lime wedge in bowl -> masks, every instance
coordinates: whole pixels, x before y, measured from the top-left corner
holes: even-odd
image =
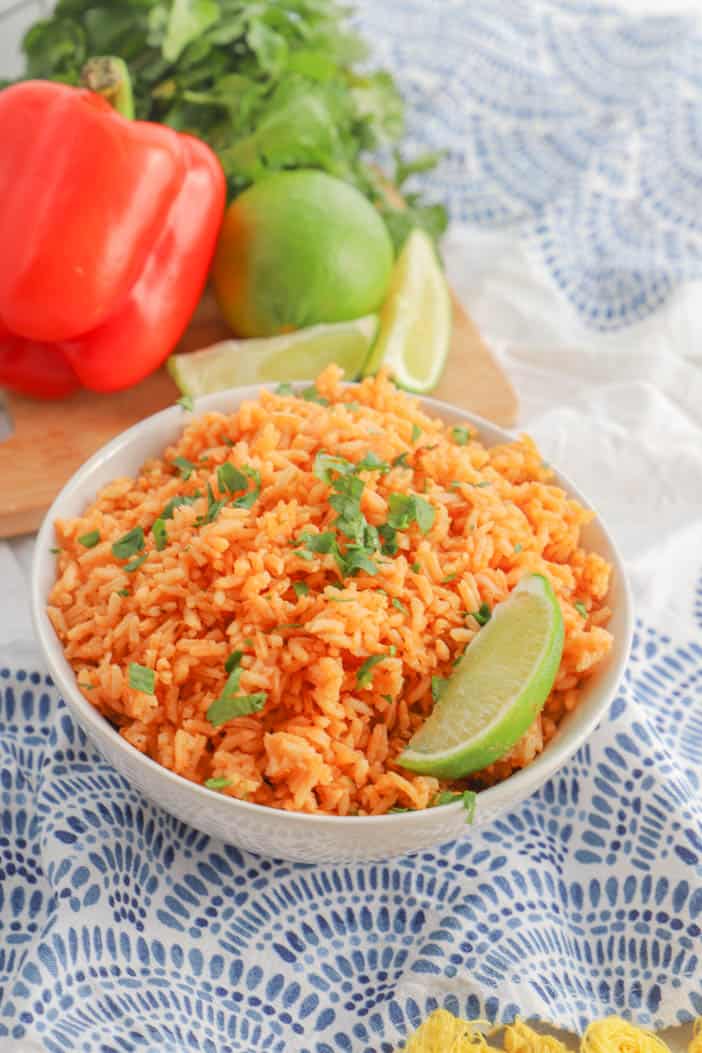
[[[316,376],[330,363],[335,363],[344,369],[346,379],[352,379],[360,374],[378,329],[378,316],[373,314],[350,321],[333,324],[321,324],[273,337],[225,340],[200,351],[172,355],[168,360],[168,369],[183,394],[198,397],[234,387],[267,382],[307,380]]]
[[[430,715],[397,760],[400,765],[415,772],[446,778],[459,778],[486,767],[506,754],[531,725],[542,708],[552,688],[562,656],[564,632],[561,610],[550,583],[542,575],[532,574],[524,577],[506,600],[496,606],[488,623],[471,642]]]
[[[422,230],[414,230],[407,239],[393,270],[389,291],[380,315],[380,331],[372,353],[364,369],[364,375],[375,374],[381,367],[388,368],[400,386],[416,393],[428,393],[435,387],[441,376],[450,345],[452,318],[451,302],[447,284],[430,238]]]

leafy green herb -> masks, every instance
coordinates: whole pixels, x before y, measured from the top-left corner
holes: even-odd
[[[78,542],[85,547],[90,549],[96,546],[100,540],[100,532],[97,530],[93,530],[78,537]]]
[[[435,703],[439,700],[445,688],[448,683],[448,679],[436,676],[432,676],[431,681],[431,687],[432,697]]]
[[[181,478],[185,481],[189,480],[193,472],[198,467],[185,457],[178,456],[174,458],[172,463],[177,468]]]
[[[221,441],[223,445],[231,448],[235,445],[234,440],[226,436],[224,436]]]
[[[223,694],[211,704],[207,711],[207,718],[214,727],[218,727],[236,717],[245,716],[261,710],[265,703],[267,696],[266,692],[261,692],[245,695],[226,694],[226,684]]]
[[[393,696],[389,694],[385,694],[381,696],[388,704],[392,704],[393,702]]]
[[[112,545],[111,550],[114,556],[118,559],[127,559],[139,552],[144,548],[145,540],[144,531],[141,526],[136,526],[126,533]]]
[[[422,429],[415,423],[412,424],[411,439],[413,444],[417,442],[422,433]]]
[[[514,553],[516,554],[520,553],[523,549],[523,547],[521,543],[517,543],[514,547]]]
[[[410,467],[407,463],[407,459],[409,455],[408,451],[404,451],[404,452],[395,457],[391,463],[392,468],[399,467]]]
[[[168,541],[166,523],[162,517],[159,517],[154,523],[152,527],[152,533],[154,538],[156,549],[160,551],[166,547]]]
[[[463,796],[462,792],[446,791],[441,791],[436,794],[431,806],[436,807],[454,803],[460,801]]]
[[[303,533],[297,543],[304,546],[303,550],[295,552],[298,556],[303,552],[308,553],[303,558],[312,558],[316,554],[327,554],[333,551],[336,545],[333,533],[329,532],[318,534]]]
[[[252,480],[254,484],[253,487],[240,497],[236,498],[232,503],[234,507],[250,509],[258,498],[260,494],[261,486],[261,479],[260,472],[256,469],[246,466],[242,470],[245,476]]]
[[[300,597],[309,595],[309,587],[306,582],[299,581],[293,583],[293,589],[295,593],[296,597],[301,598]]]
[[[146,694],[153,695],[155,688],[155,672],[151,669],[134,662],[130,662],[128,669],[129,686],[135,690]]]
[[[249,648],[253,648],[254,646],[254,642],[252,638],[248,637],[243,640],[244,647],[245,646]]]
[[[176,508],[193,504],[201,495],[200,491],[196,491],[192,496],[177,495],[169,500],[162,510],[160,518],[164,520],[173,518],[173,513]]]
[[[192,396],[188,395],[184,395],[176,400],[176,405],[178,405],[188,412],[193,412],[194,408],[194,402]]]
[[[575,609],[579,612],[584,619],[587,619],[588,615],[588,611],[584,604],[580,600],[574,604]]]
[[[454,572],[447,575],[442,579],[442,584],[447,584],[453,581],[457,578],[457,573]]]
[[[333,473],[344,475],[348,474],[354,471],[354,465],[346,459],[342,457],[338,457],[322,452],[318,452],[315,458],[313,466],[313,474],[324,483],[328,485],[332,485]]]
[[[217,467],[217,483],[220,493],[227,493],[232,494],[248,489],[248,481],[246,476],[230,462],[226,462]]]
[[[389,808],[387,814],[397,814],[406,813],[416,810],[411,808],[396,806],[392,806],[394,807]]]
[[[422,533],[427,533],[433,524],[436,512],[433,506],[421,496],[392,493],[389,498],[388,502],[390,514],[388,518],[388,525],[396,530],[406,530],[412,522],[416,522]]]
[[[391,602],[393,607],[394,607],[402,613],[407,614],[407,608],[399,598],[393,597]]]
[[[236,650],[229,655],[224,664],[225,671],[229,674],[239,667],[241,660],[243,657],[243,652],[239,650]]]
[[[471,484],[473,485],[477,488],[483,488],[488,487],[491,485],[490,481],[482,481],[475,484]]]
[[[395,645],[390,645],[388,652],[391,657],[395,656],[397,652],[397,649]]]
[[[492,615],[491,610],[487,603],[483,602],[477,610],[472,612],[469,612],[476,621],[482,628],[490,619]]]
[[[222,508],[227,504],[226,499],[215,499],[213,491],[210,482],[207,485],[207,499],[208,497],[207,509],[204,515],[198,516],[195,522],[195,526],[202,526],[214,522]]]
[[[123,589],[116,590],[117,594],[122,597],[128,597],[130,594],[130,590],[126,588],[121,588]]]
[[[87,682],[78,681],[78,686],[85,690],[93,690],[95,687],[95,685]]]
[[[146,552],[125,564],[123,568],[128,574],[134,572],[143,565],[147,558]]]
[[[284,382],[279,384],[278,384],[274,390],[274,393],[280,396],[290,396],[294,393],[292,384],[288,382]]]
[[[49,549],[50,553],[56,555],[56,554],[60,554],[62,550],[62,548],[53,546]]]
[[[451,434],[454,441],[457,445],[462,446],[466,445],[470,440],[472,436],[470,429],[457,426],[452,428]]]
[[[466,814],[466,824],[473,824],[475,814],[476,798],[475,792],[467,790],[462,792],[446,791],[440,791],[433,800],[432,806],[441,806],[454,803],[461,801]]]
[[[381,540],[381,553],[388,556],[393,556],[397,554],[399,547],[397,540],[397,530],[393,527],[386,523],[378,527],[378,533]]]
[[[419,562],[415,562],[411,564],[411,568],[410,569],[415,573],[419,573],[421,570],[421,566]]]
[[[206,787],[212,790],[220,790],[227,787],[231,784],[229,779],[225,777],[214,777],[206,780],[204,784]]]
[[[378,471],[384,474],[390,470],[390,466],[372,451],[369,451],[364,457],[356,466],[356,471]]]
[[[323,406],[329,406],[329,400],[322,396],[320,394],[315,386],[311,386],[302,390],[300,393],[301,398],[306,401],[318,403]]]
[[[462,796],[463,800],[463,807],[466,813],[466,823],[470,825],[474,822],[477,797],[475,792],[469,790],[465,790]]]
[[[366,659],[357,671],[356,681],[358,686],[362,688],[370,686],[372,682],[372,671],[375,666],[386,659],[387,655],[374,655]]]

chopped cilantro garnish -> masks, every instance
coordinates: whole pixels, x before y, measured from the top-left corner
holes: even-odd
[[[61,553],[62,549],[59,547],[54,546],[49,549],[50,553],[55,555]]]
[[[245,716],[260,711],[264,706],[267,696],[265,691],[251,694],[236,696],[221,696],[207,709],[207,718],[214,727],[218,727],[236,717]]]
[[[446,678],[436,676],[432,676],[431,681],[431,687],[432,697],[435,703],[439,700],[445,688],[448,683],[448,679]]]
[[[224,664],[225,671],[229,674],[239,667],[241,660],[243,657],[243,652],[239,650],[236,650],[229,655]]]
[[[287,382],[279,383],[274,390],[274,393],[281,396],[288,396],[293,395],[293,388],[291,383]]]
[[[216,500],[210,482],[207,485],[207,495],[208,501],[206,513],[198,517],[195,521],[195,526],[202,526],[214,522],[222,508],[226,505],[226,499],[222,499]]]
[[[454,581],[457,577],[457,572],[447,574],[442,580],[442,583],[446,584]]]
[[[488,487],[491,485],[490,481],[482,481],[477,483],[473,484],[476,488],[483,488]]]
[[[245,646],[249,648],[253,648],[254,646],[254,642],[252,638],[248,637],[243,640],[244,647]]]
[[[522,544],[521,543],[517,543],[514,547],[514,553],[517,554],[521,552],[523,548]]]
[[[374,562],[369,558],[365,551],[360,545],[351,545],[347,546],[346,552],[342,553],[337,549],[335,556],[338,567],[345,576],[353,575],[358,571],[364,571],[370,575],[375,576],[378,572],[378,568]]]
[[[413,564],[412,562],[410,569],[415,573],[419,573],[421,570],[421,564],[418,562],[414,562]]]
[[[307,596],[309,593],[309,587],[306,582],[299,581],[293,583],[293,588],[295,595],[299,598],[303,596]]]
[[[93,530],[78,537],[78,542],[86,548],[92,548],[96,546],[100,540],[100,532],[97,530]]]
[[[388,556],[393,556],[397,554],[399,547],[396,537],[397,533],[396,529],[386,523],[378,527],[378,533],[381,540],[381,553]]]
[[[130,594],[130,590],[126,588],[121,588],[123,589],[116,590],[117,594],[122,597],[128,597]]]
[[[258,498],[260,494],[261,486],[261,479],[260,472],[256,469],[246,466],[242,470],[245,476],[253,480],[254,486],[248,492],[237,498],[233,502],[234,507],[250,509]]]
[[[126,572],[131,573],[135,571],[144,564],[148,556],[144,553],[125,564],[123,568]]]
[[[338,457],[319,451],[315,457],[313,468],[313,472],[316,477],[328,485],[332,485],[332,473],[344,475],[348,474],[354,471],[354,465],[346,459],[342,457]]]
[[[335,539],[333,533],[329,532],[318,534],[304,533],[299,539],[297,543],[304,546],[303,551],[309,554],[303,558],[312,558],[312,554],[329,554],[335,547]],[[300,551],[295,554],[301,555]]]
[[[487,603],[483,602],[477,610],[472,612],[469,612],[481,627],[488,623],[491,617],[491,610]]]
[[[396,456],[391,463],[392,468],[399,467],[410,467],[407,463],[407,459],[409,455],[408,450]]]
[[[134,690],[150,695],[154,694],[155,684],[155,672],[151,669],[135,662],[131,662],[128,668],[129,686]]]
[[[471,825],[474,819],[476,802],[476,795],[474,791],[467,790],[462,792],[446,791],[440,791],[433,800],[432,806],[441,806],[454,803],[461,801],[466,814],[466,823]]]
[[[323,406],[329,406],[329,400],[319,394],[318,390],[315,386],[311,386],[300,392],[300,397],[306,401],[318,403]]]
[[[386,659],[387,655],[374,655],[366,659],[357,671],[356,681],[358,686],[362,688],[370,686],[372,682],[372,671],[375,666]]]
[[[111,551],[117,559],[127,559],[143,549],[145,541],[144,532],[142,526],[136,526],[126,533],[112,545]]]
[[[395,656],[397,652],[397,649],[395,645],[390,645],[388,652],[391,657]]]
[[[202,495],[198,489],[192,496],[177,495],[169,500],[162,511],[160,518],[164,520],[173,518],[173,513],[176,508],[183,506],[191,505]]]
[[[470,825],[474,820],[477,796],[475,792],[469,790],[465,790],[462,796],[463,800],[463,807],[466,813],[466,823]]]
[[[95,685],[88,682],[84,682],[78,681],[78,686],[85,690],[93,690],[95,687]]]
[[[472,433],[468,428],[456,426],[457,427],[452,428],[451,434],[454,441],[457,445],[462,446],[466,445],[470,441]]]
[[[226,493],[233,494],[248,488],[248,481],[246,476],[230,462],[225,462],[217,468],[217,483],[220,493]]]
[[[431,806],[436,807],[458,802],[463,796],[462,792],[446,791],[441,791],[436,794]]]
[[[413,444],[417,442],[422,433],[422,429],[414,422],[412,426],[411,436],[411,440]]]
[[[223,445],[225,445],[228,447],[232,447],[235,445],[233,440],[227,436],[223,436],[221,441]]]
[[[154,523],[152,527],[152,535],[153,533],[156,549],[159,551],[163,550],[166,546],[168,538],[167,537],[167,531],[165,519],[159,517]]]
[[[392,704],[393,702],[393,696],[389,694],[385,694],[381,696],[388,704]]]
[[[206,787],[212,790],[220,790],[229,786],[231,781],[225,777],[214,777],[206,780],[204,784]]]
[[[192,396],[188,395],[184,395],[176,400],[176,405],[180,406],[185,410],[189,412],[193,412],[194,408],[194,404]]]
[[[580,613],[583,618],[587,619],[588,615],[588,611],[584,604],[580,600],[574,604],[575,609]]]
[[[356,471],[379,471],[384,474],[390,470],[390,466],[372,451],[369,451],[356,466]]]
[[[176,456],[172,463],[177,468],[180,475],[183,480],[186,481],[191,477],[193,471],[196,470],[196,465],[186,458],[181,456]]]
[[[415,495],[409,495],[394,493],[389,496],[389,506],[390,514],[387,521],[388,525],[396,530],[406,530],[412,522],[416,522],[421,532],[425,534],[432,528],[436,513],[434,507],[422,497]]]
[[[405,614],[407,613],[407,608],[399,598],[393,597],[391,602],[393,607]]]
[[[398,814],[411,812],[415,810],[410,808],[404,807],[394,806],[389,808],[387,814]]]

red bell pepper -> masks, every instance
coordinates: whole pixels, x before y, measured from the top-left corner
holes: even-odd
[[[114,391],[132,385],[157,368],[174,347],[188,323],[204,286],[225,204],[225,180],[219,161],[205,144],[157,124],[124,119],[98,94],[49,82],[28,81],[0,92],[0,363],[0,385],[46,398],[68,393],[78,382],[96,391]]]

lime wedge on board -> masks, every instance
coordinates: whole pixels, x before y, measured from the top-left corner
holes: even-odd
[[[335,363],[344,369],[346,380],[352,379],[360,373],[378,329],[378,316],[368,315],[348,322],[317,325],[274,337],[225,340],[200,351],[172,355],[168,360],[168,369],[182,393],[195,397],[238,386],[275,381],[313,380],[329,363]]]
[[[488,766],[508,752],[530,726],[542,708],[552,688],[562,656],[564,632],[561,610],[550,583],[542,575],[532,574],[524,577],[506,600],[495,607],[490,621],[471,642],[430,715],[397,760],[399,764],[413,771],[448,778],[459,778]]]
[[[382,366],[390,369],[395,380],[400,386],[416,393],[427,393],[436,386],[443,370],[450,344],[452,320],[452,308],[447,284],[437,258],[432,241],[423,231],[414,230],[406,240],[394,268],[387,297],[380,314],[380,331],[372,353],[364,369],[364,375],[375,374]]]

